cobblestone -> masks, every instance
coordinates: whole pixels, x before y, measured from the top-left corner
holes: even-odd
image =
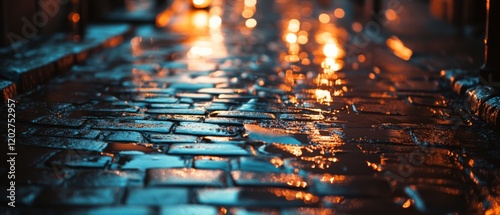
[[[146,182],[148,186],[186,186],[221,187],[226,187],[227,176],[223,171],[219,170],[212,170],[194,169],[182,168],[180,169],[152,169],[148,170],[147,175],[147,182]]]
[[[109,205],[116,204],[120,202],[124,192],[121,188],[113,188],[107,187],[105,188],[94,188],[90,189],[86,188],[48,188],[41,192],[34,204],[39,205],[49,205],[53,206],[62,205],[95,206],[104,205]]]
[[[239,146],[231,144],[208,144],[199,143],[195,144],[176,144],[169,147],[168,154],[187,155],[210,155],[231,156],[238,156],[251,155],[250,152]]]
[[[310,193],[288,189],[274,188],[227,188],[223,189],[202,189],[197,191],[198,201],[203,204],[218,205],[240,206],[251,207],[272,207],[301,206],[313,206],[319,203],[319,198]]]
[[[470,58],[443,48],[448,45],[472,44],[465,38],[448,37],[453,29],[431,20],[418,9],[424,8],[421,1],[401,1],[404,11],[382,28],[380,34],[369,36],[373,41],[360,48],[357,39],[370,30],[352,1],[330,1],[331,5],[318,8],[316,1],[290,0],[257,2],[251,19],[241,16],[250,1],[214,1],[212,9],[174,13],[176,21],[165,28],[137,24],[133,33],[117,46],[93,51],[91,57],[75,55],[73,61],[79,63],[42,88],[16,97],[17,152],[20,159],[16,164],[16,189],[19,207],[13,214],[276,214],[495,214],[498,210],[500,152],[498,135],[467,110],[488,117],[487,124],[498,125],[498,97],[493,89],[477,86],[479,82],[472,73],[448,69],[443,66]],[[401,59],[390,45],[390,40],[413,51],[409,60]],[[467,95],[472,107],[462,98],[448,92],[450,87]],[[330,16],[330,23],[323,23],[316,18],[322,13]],[[60,64],[46,64],[59,68],[68,67],[70,58]],[[18,86],[23,89],[45,78],[41,78]],[[95,38],[102,43],[115,32]],[[343,19],[329,12],[344,10]],[[42,62],[35,61],[25,67],[31,71],[34,64],[46,65]],[[88,44],[81,50],[68,50],[73,53],[93,48]],[[420,31],[433,31],[433,35],[419,35]],[[247,24],[253,19],[258,23],[254,28]],[[188,8],[187,1],[175,0]],[[35,70],[46,72],[44,66]],[[356,31],[358,23],[363,30]]]
[[[129,188],[127,194],[125,201],[126,205],[148,205],[153,206],[170,205],[185,204],[189,203],[190,199],[190,193],[188,189],[184,188],[164,188],[160,187],[142,188]]]

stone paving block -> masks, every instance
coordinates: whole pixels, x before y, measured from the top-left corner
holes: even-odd
[[[104,168],[109,165],[110,165],[112,161],[112,157],[108,155],[105,155],[98,153],[90,151],[85,151],[75,150],[69,149],[71,150],[63,150],[53,156],[46,162],[48,166],[56,165],[57,166],[66,166],[74,168]]]
[[[140,132],[132,131],[113,131],[107,136],[106,136],[104,140],[106,141],[117,142],[144,142],[144,138],[142,134]]]
[[[483,107],[483,111],[481,111],[482,115],[481,116],[483,120],[484,120],[498,130],[499,127],[500,129],[500,97],[495,97],[491,99],[490,99],[485,103]]]
[[[232,171],[231,174],[236,185],[240,186],[259,187],[273,187],[296,188],[305,188],[309,186],[308,181],[304,180],[301,176],[295,174],[277,173],[272,172],[268,173],[264,172],[252,172],[236,171]]]
[[[75,129],[55,128],[40,128],[34,133],[37,135],[44,136],[63,137],[78,138],[93,139],[97,139],[100,133],[100,131],[96,130],[90,130],[84,129],[86,130]]]
[[[178,115],[160,114],[162,115],[158,115],[157,120],[163,120],[181,122],[202,122],[205,117],[204,116],[194,115]]]
[[[241,158],[232,160],[231,164],[233,170],[249,171],[256,172],[271,172],[280,173],[285,171],[284,166],[284,162],[282,158],[278,157],[239,157]]]
[[[36,124],[47,125],[63,126],[68,127],[78,127],[82,126],[85,122],[86,121],[85,119],[71,118],[61,118],[61,117],[46,115],[48,116],[43,116],[39,118],[33,120],[32,122]]]
[[[105,107],[99,108],[101,107],[97,107],[93,110],[97,112],[102,112],[109,113],[107,112],[116,113],[136,113],[139,111],[139,107]]]
[[[307,144],[309,142],[307,134],[301,134],[297,132],[296,133],[292,133],[293,128],[288,127],[288,129],[274,128],[266,128],[259,125],[246,124],[244,125],[245,131],[245,136],[249,139],[254,141],[258,141],[266,143],[273,143],[285,145],[291,145],[298,146]]]
[[[191,91],[197,91],[201,89],[208,88],[213,88],[215,85],[212,83],[173,83],[168,87],[176,90]]]
[[[236,118],[255,119],[273,119],[277,118],[273,114],[269,113],[255,112],[233,111],[214,111],[210,113],[211,118],[212,117],[219,117]]]
[[[43,147],[57,149],[68,149],[81,150],[98,151],[102,151],[107,145],[107,143],[101,141],[86,139],[63,138],[55,137],[34,137],[25,139],[18,144],[22,145],[38,147]]]
[[[178,93],[177,92],[176,97],[183,98],[189,98],[195,100],[212,100],[213,96],[214,95],[203,93]]]
[[[499,96],[500,92],[499,92],[493,88],[488,86],[477,86],[477,87],[469,89],[466,93],[467,101],[469,103],[471,111],[478,116],[480,116],[484,113],[481,112],[484,110],[484,106],[486,102],[487,101],[495,96]]]
[[[289,207],[312,206],[318,205],[320,198],[310,193],[306,192],[287,189],[275,188],[226,188],[224,189],[201,189],[196,191],[198,202],[203,204],[231,206],[252,207]]]
[[[293,121],[297,120],[312,121],[317,121],[324,120],[325,118],[323,115],[317,114],[316,115],[312,114],[281,114],[279,117],[279,119],[284,120],[289,120]]]
[[[60,168],[56,166],[50,166],[52,167],[41,169],[43,168],[34,168],[24,169],[19,169],[16,172],[16,185],[31,185],[50,186],[54,186],[61,185],[64,181],[68,179],[74,175],[74,171],[70,169],[64,168]]]
[[[279,211],[280,210],[269,208],[232,208],[229,210],[231,214],[238,215],[276,215],[280,214]]]
[[[205,123],[219,124],[224,125],[235,125],[240,126],[244,124],[246,122],[251,122],[250,120],[239,118],[235,118],[217,117],[209,117],[204,120]]]
[[[139,120],[132,121],[121,121],[117,122],[109,121],[96,121],[92,128],[96,129],[109,130],[122,130],[139,131],[143,131],[163,133],[169,133],[171,128],[174,124],[171,122],[161,121]]]
[[[18,214],[23,215],[29,215],[33,214],[42,215],[64,215],[69,214],[82,215],[86,214],[99,215],[115,215],[130,214],[153,215],[157,215],[157,209],[153,207],[143,206],[128,206],[120,205],[118,206],[96,206],[88,207],[84,206],[72,207],[58,207],[46,208],[42,207],[34,208],[26,208],[20,209]]]
[[[231,105],[223,103],[211,102],[209,106],[206,107],[206,110],[211,111],[224,111],[229,109]]]
[[[221,187],[225,187],[227,184],[227,175],[224,171],[220,170],[207,170],[203,169],[181,168],[172,168],[170,169],[149,169],[147,172],[146,182],[147,186],[188,186]]]
[[[88,170],[81,170],[76,173],[73,177],[65,182],[66,187],[86,187],[90,188],[99,187],[125,187],[131,184],[136,181],[142,182],[144,177],[144,172],[127,170],[129,171],[107,170],[92,169]]]
[[[34,204],[42,206],[89,206],[110,205],[119,203],[121,201],[123,194],[123,189],[119,188],[110,187],[98,188],[64,188],[58,187],[56,188],[48,188],[42,191],[38,197],[35,201]]]
[[[166,104],[172,103],[176,103],[180,100],[178,98],[170,97],[150,97],[146,98],[138,98],[133,101],[139,102],[152,103],[158,103],[163,104],[168,103]]]
[[[187,167],[187,161],[182,159],[181,157],[164,155],[162,154],[150,154],[148,155],[135,155],[121,156],[119,162],[119,168],[124,169],[140,169],[161,168],[176,168]]]
[[[445,98],[443,97],[445,96],[429,97],[410,96],[409,95],[408,100],[411,104],[425,106],[439,108],[443,108],[447,107],[450,102],[450,101]]]
[[[174,129],[174,133],[181,134],[195,135],[212,136],[235,136],[240,132],[241,128],[242,127],[228,126],[222,126],[215,124],[204,123],[186,122],[182,122]]]
[[[31,206],[33,203],[35,199],[43,189],[43,187],[41,186],[25,185],[17,185],[15,188],[15,206],[19,208],[20,207],[24,207]],[[11,188],[7,186],[6,185],[9,185],[5,182],[5,186],[3,184],[1,188],[2,190],[2,194],[5,194],[6,197],[11,195],[9,191],[7,190]],[[10,200],[11,199],[5,198],[4,197],[1,202],[6,205]]]
[[[151,114],[168,114],[175,115],[204,115],[206,114],[206,110],[202,109],[192,109],[180,108],[182,109],[176,108],[166,108],[168,109],[163,108],[161,109],[150,109],[146,110],[146,113]]]
[[[181,103],[182,104],[176,103],[165,103],[167,104],[161,103],[152,103],[154,104],[149,104],[148,107],[152,109],[187,109],[191,107],[191,104],[187,104]]]
[[[254,99],[259,98],[255,95],[249,94],[221,94],[216,98],[223,99],[229,99],[242,101],[252,99]]]
[[[175,144],[169,147],[168,154],[187,155],[209,155],[230,156],[240,156],[251,155],[250,152],[243,148],[232,144],[211,144],[198,143],[194,144]]]
[[[165,88],[147,87],[132,88],[126,87],[111,87],[105,91],[113,94],[120,93],[124,94],[127,93],[149,93],[154,94],[169,95],[173,95],[175,94],[175,90],[171,88],[163,89]]]
[[[229,171],[230,167],[229,158],[220,157],[212,156],[198,156],[194,157],[194,162],[193,167],[199,169],[217,169],[225,171]]]
[[[2,80],[0,78],[0,88],[2,95],[2,102],[3,100],[5,104],[6,103],[8,99],[13,99],[17,94],[17,88],[16,84],[11,82],[12,81]]]
[[[150,134],[149,136],[149,140],[153,143],[194,143],[198,142],[199,138],[196,136],[191,135],[173,134]]]
[[[250,143],[247,139],[243,138],[234,137],[216,136],[206,136],[201,138],[201,142],[204,143],[224,144],[233,144],[242,146],[245,144]]]
[[[425,185],[411,185],[406,187],[405,186],[405,191],[408,196],[414,201],[415,206],[420,212],[425,213],[464,213],[467,209],[467,202],[466,197],[461,188],[448,187]]]
[[[191,199],[189,190],[186,188],[172,188],[154,187],[150,188],[136,187],[132,187],[127,189],[128,191],[125,200],[125,204],[130,205],[142,205],[153,206],[168,205],[187,204]]]
[[[445,70],[441,70],[440,75],[443,79],[447,80],[451,86],[453,86],[455,82],[463,78],[467,75],[470,74],[470,71],[463,69],[443,69]]]
[[[217,95],[222,94],[243,94],[248,93],[248,90],[243,88],[236,89],[234,88],[205,88],[198,90],[198,93],[204,93]]]
[[[218,208],[216,207],[205,205],[185,205],[169,206],[165,206],[160,208],[160,214],[163,215],[183,214],[184,215],[197,215],[201,214],[206,215],[220,215],[224,213],[220,213]]]
[[[479,85],[480,83],[479,77],[469,77],[459,80],[456,81],[453,86],[453,92],[454,92],[459,95],[463,95],[465,94],[467,90],[471,89]]]
[[[49,158],[60,151],[59,149],[41,148],[37,148],[26,146],[21,145],[17,145],[15,148],[18,155],[31,155],[29,156],[25,156],[21,159],[16,160],[16,168],[34,167],[44,162]]]
[[[102,112],[90,110],[91,111],[85,110],[75,110],[68,116],[74,118],[96,119],[114,119],[118,118],[121,120],[144,120],[148,118],[149,117],[145,115],[140,113],[118,113]]]
[[[435,92],[439,90],[439,83],[436,81],[406,81],[404,82],[397,82],[396,81],[395,86],[398,91],[410,91],[427,92],[425,91]]]

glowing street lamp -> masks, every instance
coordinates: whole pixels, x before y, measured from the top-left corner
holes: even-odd
[[[209,7],[211,5],[212,1],[213,0],[191,0],[191,3],[194,8],[199,9],[205,9]]]

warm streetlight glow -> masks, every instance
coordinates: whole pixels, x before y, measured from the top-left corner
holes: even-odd
[[[288,33],[286,36],[286,41],[289,43],[296,43],[297,41],[297,37],[296,35],[292,33]]]
[[[403,42],[397,37],[395,36],[393,36],[386,40],[386,42],[387,46],[391,49],[394,54],[400,58],[406,60],[410,60],[411,57],[413,53],[412,50],[405,46]]]
[[[298,43],[301,44],[306,44],[308,41],[308,37],[305,35],[299,35],[297,39]]]
[[[386,9],[385,15],[387,19],[387,20],[392,21],[396,20],[398,19],[398,15],[397,15],[396,11],[395,11],[392,9],[388,9],[387,11]]]
[[[254,19],[253,18],[246,20],[245,24],[247,26],[245,27],[252,28],[256,27],[257,23],[258,22]]]
[[[204,10],[198,10],[197,12],[196,10],[192,17],[192,23],[195,28],[205,28],[207,27],[209,23],[208,22],[209,20],[208,16],[208,12]]]
[[[70,20],[74,23],[75,23],[79,22],[80,18],[80,14],[78,13],[71,13],[70,16]]]
[[[345,11],[343,9],[339,8],[338,8],[334,10],[334,13],[335,17],[340,19],[344,17],[345,15]]]
[[[210,6],[212,2],[211,0],[192,0],[192,5],[196,8],[203,9],[201,8],[206,8]]]
[[[330,92],[327,90],[316,89],[315,94],[317,101],[321,103],[326,103],[333,102],[333,100]]]
[[[325,56],[329,58],[333,58],[337,59],[343,56],[343,52],[339,45],[334,42],[330,42],[326,44],[325,44],[323,48],[323,52]]]
[[[291,21],[290,19],[288,26],[288,30],[291,32],[298,32],[300,29],[300,22],[296,19],[292,19]]]
[[[220,27],[222,22],[222,20],[220,16],[214,15],[212,17],[211,15],[209,22],[209,26],[211,29],[215,29]]]
[[[242,13],[242,17],[247,18],[251,18],[254,14],[254,10],[250,9],[244,9]]]
[[[320,14],[318,18],[321,23],[325,23],[325,24],[330,22],[330,16],[327,14],[323,13],[321,14]]]
[[[257,0],[245,0],[244,3],[245,6],[250,7],[255,6],[257,2]]]

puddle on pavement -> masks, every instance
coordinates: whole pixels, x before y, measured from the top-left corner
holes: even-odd
[[[163,152],[163,150],[160,146],[152,144],[134,143],[123,143],[111,142],[113,143],[108,143],[107,147],[103,150],[104,153],[121,154],[139,154],[158,153]]]

